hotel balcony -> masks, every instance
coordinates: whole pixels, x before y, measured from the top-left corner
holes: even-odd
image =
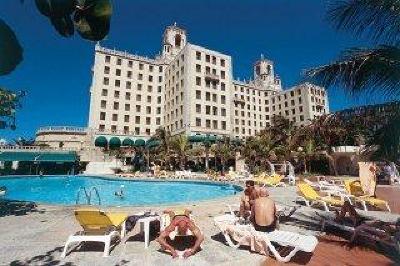
[[[218,75],[208,72],[205,72],[205,80],[207,80],[219,82],[220,78]]]
[[[245,100],[237,96],[236,97],[235,95],[233,100],[235,104],[240,104],[244,105],[245,104]]]

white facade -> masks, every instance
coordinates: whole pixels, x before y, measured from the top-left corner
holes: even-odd
[[[188,43],[185,30],[174,25],[166,28],[163,36],[161,56],[152,59],[104,48],[96,44],[90,105],[89,128],[98,134],[109,134],[130,136],[134,138],[147,138],[154,134],[156,129],[162,126],[169,130],[173,135],[185,132],[187,135],[200,134],[224,135],[241,138],[255,134],[269,124],[273,115],[281,115],[290,119],[300,125],[308,123],[310,119],[329,111],[327,97],[324,89],[307,83],[283,91],[280,79],[275,75],[273,62],[262,57],[254,65],[254,80],[247,82],[233,80],[232,61],[231,56]]]

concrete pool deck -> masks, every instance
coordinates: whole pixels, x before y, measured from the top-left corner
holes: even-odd
[[[151,238],[149,249],[145,249],[143,239],[138,234],[125,244],[119,243],[111,252],[110,257],[102,257],[103,245],[89,244],[85,245],[80,249],[76,249],[69,253],[65,259],[60,258],[63,247],[68,236],[81,229],[73,216],[74,207],[40,205],[32,212],[14,210],[10,213],[1,213],[0,218],[0,248],[1,252],[0,265],[122,265],[247,265],[255,265],[276,263],[275,259],[254,253],[246,249],[235,249],[226,245],[221,234],[213,224],[212,217],[226,213],[227,209],[224,204],[238,202],[239,195],[220,199],[187,204],[188,208],[192,209],[196,223],[201,229],[205,235],[205,241],[202,246],[202,250],[192,257],[185,260],[181,259],[174,260],[168,255],[159,251],[159,245]],[[292,217],[295,219],[282,223],[280,229],[308,234],[321,235],[315,220],[315,209],[302,206]],[[278,203],[289,206],[295,206],[296,191],[295,187],[269,189],[271,195]],[[106,208],[122,210],[132,214],[149,209],[160,212],[167,207],[140,207]],[[380,218],[391,222],[396,219],[398,215],[382,212],[370,212]],[[372,253],[371,258],[376,259],[373,263],[390,263],[390,258],[378,253]],[[305,261],[294,265],[312,265],[315,255]],[[325,265],[341,265],[333,262]],[[134,230],[138,233],[138,225]]]

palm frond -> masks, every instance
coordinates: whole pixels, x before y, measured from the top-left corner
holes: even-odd
[[[308,70],[305,73],[306,77],[313,82],[326,87],[333,86],[342,86],[348,91],[353,94],[363,91],[379,91],[387,95],[400,95],[400,48],[393,46],[388,46],[384,45],[373,49],[359,48],[349,49],[343,53],[339,60],[327,65]]]
[[[334,1],[328,10],[328,20],[332,22],[335,27],[340,30],[346,30],[360,36],[364,36],[370,38],[375,41],[381,41],[388,43],[395,44],[399,42],[400,38],[400,0],[342,0],[338,1]]]

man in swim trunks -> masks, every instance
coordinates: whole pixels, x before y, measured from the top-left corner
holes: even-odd
[[[267,189],[263,188],[260,188],[259,193],[259,197],[254,200],[254,204],[252,205],[251,214],[250,220],[251,220],[254,226],[255,230],[265,232],[270,232],[276,230],[276,224],[277,220],[276,215],[276,209],[274,201],[268,197]]]
[[[190,211],[186,209],[180,210],[167,210],[163,212],[170,215],[170,223],[160,235],[156,240],[161,244],[162,248],[170,252],[173,258],[178,257],[178,252],[173,246],[168,243],[170,239],[169,234],[177,229],[179,235],[187,235],[187,231],[190,230],[195,239],[195,243],[189,248],[184,251],[183,257],[186,258],[196,253],[204,239],[204,237],[200,230],[194,223],[190,218]]]
[[[258,186],[257,189],[253,180],[247,180],[245,183],[246,189],[245,187],[244,194],[241,198],[239,214],[240,217],[244,217],[244,218],[248,217],[251,210],[251,206],[255,202],[253,201],[259,197],[259,190]]]

